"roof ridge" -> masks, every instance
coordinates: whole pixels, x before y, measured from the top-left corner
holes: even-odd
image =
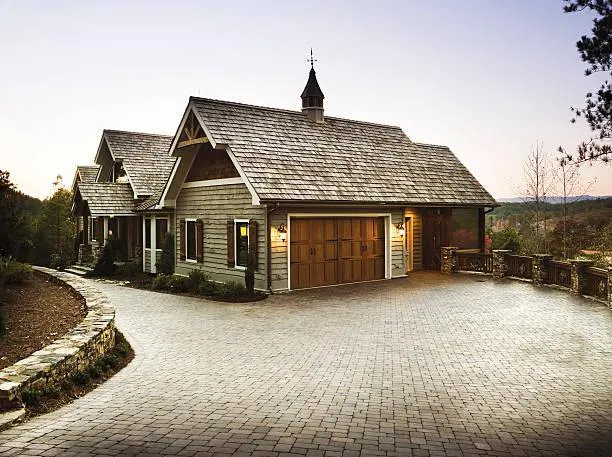
[[[442,148],[450,149],[447,145],[443,145],[430,143],[426,143],[413,141],[414,144],[420,146],[426,146]]]
[[[168,138],[174,138],[174,135],[160,134],[156,133],[138,132],[121,130],[111,129],[105,129],[104,128],[103,133],[113,133],[126,134],[137,135],[154,136]]]
[[[279,108],[256,105],[238,102],[216,99],[194,96],[190,96],[190,101],[194,100],[199,101],[218,103],[249,108],[254,108],[262,110],[284,113],[288,114],[304,116],[301,111]],[[325,118],[334,120],[373,126],[382,127],[393,129],[398,129],[403,131],[400,126],[396,126],[388,124],[378,123],[358,120],[325,115]]]

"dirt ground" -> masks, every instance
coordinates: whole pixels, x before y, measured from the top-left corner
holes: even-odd
[[[49,280],[45,275],[35,274],[34,279],[21,285],[6,285],[0,293],[0,312],[4,312],[7,331],[0,339],[0,369],[7,367],[58,339],[82,321],[86,314],[84,300],[74,296],[68,288],[59,285]]]

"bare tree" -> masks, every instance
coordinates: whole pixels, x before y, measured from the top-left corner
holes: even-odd
[[[555,185],[555,181],[552,168],[552,163],[549,154],[545,152],[541,141],[537,141],[533,147],[523,164],[523,187],[517,192],[522,196],[523,201],[533,205],[534,217],[534,227],[535,237],[532,250],[536,252],[541,252],[542,248],[547,249],[546,242],[546,211],[545,204],[551,191],[553,191]]]
[[[578,165],[568,161],[566,156],[559,159],[559,165],[554,171],[555,177],[559,186],[562,198],[563,218],[562,217],[563,227],[563,233],[562,237],[563,241],[563,257],[567,260],[567,227],[569,214],[568,200],[570,197],[572,202],[582,201],[589,189],[596,181],[596,179],[588,183],[582,183]],[[559,152],[564,153],[563,149],[559,147]]]

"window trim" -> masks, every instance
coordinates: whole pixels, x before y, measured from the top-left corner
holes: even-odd
[[[237,224],[242,223],[247,223],[247,255],[249,251],[250,239],[249,240],[250,234],[249,226],[250,224],[250,219],[234,219],[234,228],[233,232],[234,240],[234,269],[244,271],[246,270],[246,266],[238,265],[238,254],[237,231]]]
[[[188,257],[188,230],[189,222],[194,222],[196,225],[198,221],[197,218],[185,218],[185,233],[183,234],[185,237],[185,262],[190,263],[197,263],[198,256],[197,247],[198,246],[197,239],[195,241],[194,251],[195,253],[195,257],[196,258],[192,259]],[[195,234],[194,239],[197,235],[197,227],[195,227]]]

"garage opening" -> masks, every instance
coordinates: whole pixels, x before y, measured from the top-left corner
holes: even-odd
[[[385,278],[385,217],[320,217],[318,218],[292,218],[290,226],[290,272],[292,289],[365,281]]]

